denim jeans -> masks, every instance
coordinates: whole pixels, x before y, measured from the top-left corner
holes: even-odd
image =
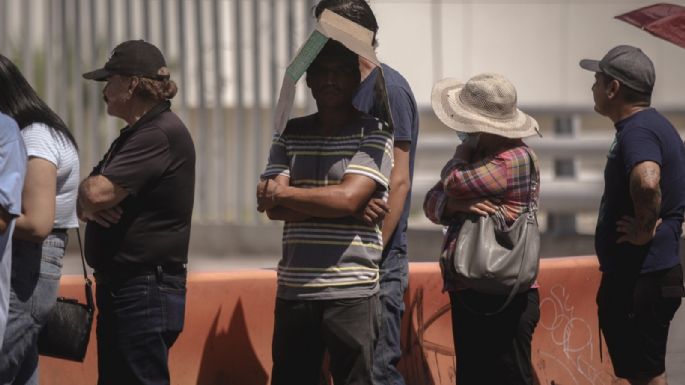
[[[55,233],[48,236],[42,244],[18,240],[13,242],[10,308],[8,323],[0,356],[0,384],[9,384],[22,385],[27,384],[38,385],[38,357],[37,342],[39,333],[54,305],[57,297],[63,259],[67,238],[66,233]]]
[[[329,300],[286,300],[277,298],[276,303],[272,351],[273,364],[271,385],[318,385],[321,377],[321,366],[325,349],[330,355],[330,370],[336,385],[371,385],[373,352],[378,333],[380,308],[377,294],[370,297]]]
[[[98,385],[120,384],[135,385],[169,384],[168,353],[183,328],[186,297],[186,272],[169,274],[161,271],[103,283],[98,282],[96,288],[97,309],[98,377]]]
[[[391,250],[381,263],[380,288],[381,316],[381,323],[378,340],[374,354],[373,381],[374,385],[404,385],[404,380],[396,366],[401,357],[400,337],[401,333],[401,322],[404,310],[404,295],[408,285],[408,262],[405,254]]]

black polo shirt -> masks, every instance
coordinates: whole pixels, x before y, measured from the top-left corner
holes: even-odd
[[[158,264],[186,263],[187,259],[194,195],[195,169],[195,152],[192,139],[184,123],[171,111],[169,102],[163,102],[149,111],[135,123],[122,129],[119,136],[112,144],[109,150],[90,175],[102,175],[126,190],[130,194],[120,203],[123,213],[120,222],[106,229],[91,220],[86,224],[85,253],[89,265],[98,271],[132,271],[145,269]]]

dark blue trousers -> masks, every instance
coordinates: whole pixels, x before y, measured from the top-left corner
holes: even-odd
[[[182,330],[184,321],[186,286],[186,273],[168,274],[160,271],[145,275],[132,277],[121,281],[98,283],[96,293],[98,311],[97,326],[98,358],[98,385],[122,384],[133,385],[153,385],[169,384],[168,356],[169,350]]]
[[[373,373],[373,385],[404,385],[405,381],[396,366],[401,358],[401,350],[400,341],[402,317],[405,309],[404,302],[404,294],[408,285],[408,262],[405,254],[391,250],[381,263],[380,287],[381,319],[378,341],[374,352]]]

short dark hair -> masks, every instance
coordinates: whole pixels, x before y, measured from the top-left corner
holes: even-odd
[[[317,20],[323,11],[327,9],[370,30],[374,33],[373,45],[377,46],[376,34],[377,34],[379,27],[374,14],[369,4],[366,0],[321,0],[314,8],[314,15]]]
[[[651,93],[647,93],[635,90],[631,88],[617,79],[603,72],[599,72],[600,76],[603,76],[605,85],[614,80],[618,81],[620,85],[619,92],[619,97],[627,103],[631,104],[640,105],[644,105],[648,106],[651,105]]]
[[[54,132],[62,135],[78,149],[76,141],[64,122],[38,95],[12,61],[6,57],[0,54],[0,112],[12,117],[17,123],[20,129],[23,129],[34,123],[41,123],[46,125]]]

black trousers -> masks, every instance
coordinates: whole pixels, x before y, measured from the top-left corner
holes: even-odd
[[[276,299],[275,320],[272,348],[273,365],[272,385],[318,385],[321,377],[321,368],[324,351],[328,350],[330,358],[330,367],[335,385],[372,385],[372,366],[374,347],[377,339],[380,322],[380,303],[377,294],[370,297],[333,300],[292,300]]]
[[[531,357],[531,344],[533,332],[540,318],[538,289],[532,289],[516,295],[506,309],[495,315],[489,316],[482,314],[497,310],[504,302],[506,296],[489,295],[469,290],[462,290],[450,293],[452,312],[452,324],[456,358],[456,384],[461,385],[506,385],[519,384],[532,385],[533,381]]]
[[[684,293],[683,284],[683,274],[680,264],[671,268],[644,274],[603,274],[597,296],[598,314],[600,326],[606,342],[616,376],[621,378],[636,379],[647,379],[655,377],[665,372],[665,360],[670,323],[681,302]]]

